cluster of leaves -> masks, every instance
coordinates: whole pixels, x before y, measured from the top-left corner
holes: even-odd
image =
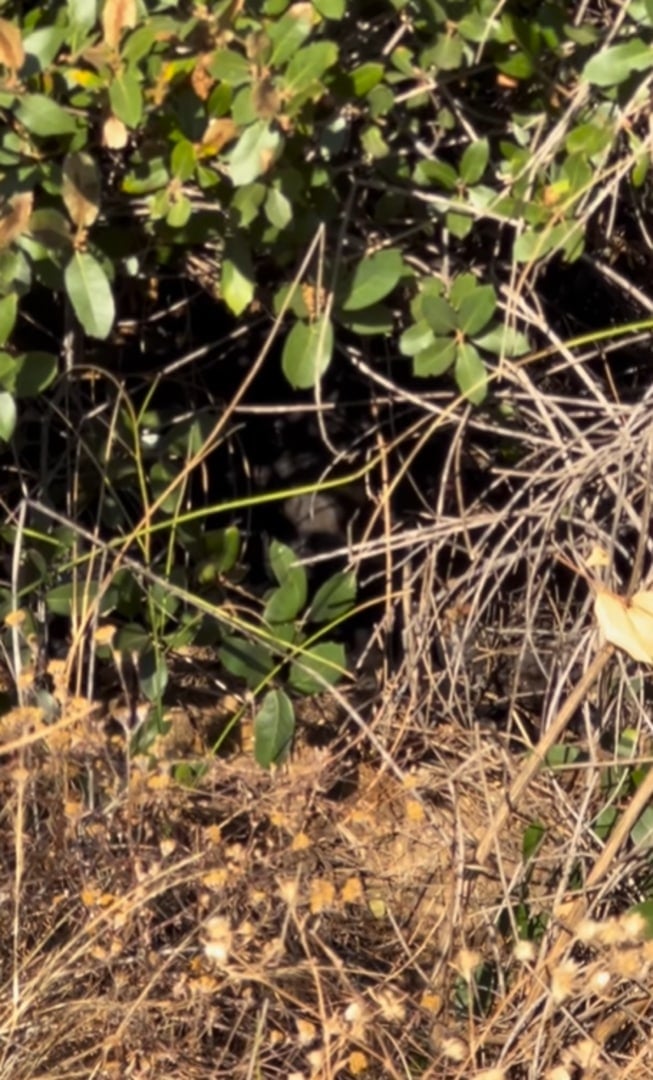
[[[411,256],[443,227],[462,243],[489,222],[513,231],[513,259],[529,264],[558,251],[571,260],[583,250],[587,202],[596,176],[625,138],[630,152],[627,174],[635,187],[645,182],[650,157],[643,121],[653,13],[645,0],[628,5],[618,39],[600,48],[609,26],[589,17],[577,26],[564,2],[542,2],[526,21],[511,3],[498,10],[492,0],[383,3],[369,15],[362,5],[336,0],[302,3],[269,0],[252,10],[241,0],[198,6],[185,18],[163,3],[140,7],[132,0],[70,0],[66,5],[35,7],[23,15],[7,6],[0,27],[0,102],[6,125],[0,141],[4,214],[0,220],[0,291],[4,297],[0,330],[8,342],[18,302],[36,281],[65,294],[86,334],[106,339],[116,322],[115,284],[119,276],[143,277],[177,250],[210,244],[221,252],[217,291],[231,311],[240,316],[258,296],[260,258],[273,259],[281,279],[276,308],[292,282],[296,260],[320,223],[328,237],[319,265],[306,274],[312,297],[296,297],[296,321],[286,340],[283,369],[294,387],[312,386],[329,368],[339,327],[371,335],[407,329],[406,312],[396,287],[414,281],[428,292],[443,276],[417,267]],[[452,366],[460,389],[476,402],[482,398],[481,360],[463,340],[454,358],[447,340],[436,359],[443,327],[436,322],[429,357],[414,364],[418,374],[436,375]],[[546,87],[577,78],[585,87],[559,145],[532,159],[543,115],[554,133],[558,104]],[[449,104],[450,91],[473,81],[473,95],[488,88],[496,103],[480,137],[473,120],[463,123]],[[38,367],[28,391],[37,394],[53,376],[53,362],[12,357],[2,374],[4,394],[22,393],[17,368]],[[351,206],[352,190],[368,191],[366,220]],[[3,437],[12,435],[12,414],[6,397],[0,410]],[[402,217],[411,219],[413,240],[397,243]],[[627,127],[622,123],[620,106],[626,94],[633,104]],[[351,235],[331,235],[344,216]],[[369,235],[377,237],[378,254],[369,260]]]

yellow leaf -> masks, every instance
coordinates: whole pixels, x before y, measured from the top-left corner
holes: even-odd
[[[638,592],[628,601],[601,586],[596,586],[595,611],[598,624],[607,641],[624,651],[635,660],[644,663],[653,663],[653,591],[643,590]]]

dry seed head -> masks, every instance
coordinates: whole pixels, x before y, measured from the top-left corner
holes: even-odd
[[[205,929],[204,952],[207,958],[219,964],[224,965],[228,958],[231,950],[233,937],[228,918],[221,916],[215,916],[206,921]]]
[[[536,950],[533,942],[524,939],[520,939],[515,943],[514,952],[514,956],[517,961],[521,963],[531,963],[535,958]]]
[[[558,1005],[568,998],[573,991],[578,974],[578,966],[574,961],[569,959],[562,962],[555,970],[552,975],[550,988],[553,1001]]]
[[[464,980],[469,984],[473,981],[474,973],[475,969],[480,965],[482,959],[481,954],[477,951],[463,948],[459,952],[456,958],[455,965],[456,968]]]

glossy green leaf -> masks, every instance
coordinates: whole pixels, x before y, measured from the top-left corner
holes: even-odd
[[[194,174],[197,162],[196,150],[193,144],[187,139],[182,139],[175,146],[171,155],[171,174],[181,182],[186,183]]]
[[[305,607],[307,601],[308,587],[306,569],[297,563],[297,557],[291,548],[273,539],[270,545],[268,555],[272,571],[278,583],[278,588],[271,593],[267,600],[264,611],[264,620],[269,623],[288,623],[293,621]]]
[[[583,77],[592,84],[603,87],[615,86],[625,81],[633,71],[649,71],[653,66],[653,50],[650,45],[639,38],[631,38],[629,41],[610,46],[591,57],[585,66],[582,73]]]
[[[258,121],[246,129],[227,158],[229,174],[234,185],[238,187],[248,184],[269,170],[282,144],[281,136],[277,130],[273,131],[266,121]]]
[[[362,260],[356,268],[349,284],[346,296],[341,306],[343,311],[354,311],[370,306],[386,297],[396,286],[404,271],[404,263],[400,250],[390,249],[379,252]]]
[[[453,338],[435,338],[432,343],[416,354],[413,363],[413,372],[415,376],[422,377],[437,376],[446,372],[453,364],[456,354],[456,344]]]
[[[265,769],[282,763],[289,755],[295,730],[295,720],[293,704],[286,694],[280,690],[272,690],[265,695],[263,702],[254,719],[254,757],[258,764]]]
[[[363,63],[350,74],[353,91],[356,97],[361,97],[365,96],[379,84],[383,78],[385,69],[382,63],[375,62]]]
[[[416,184],[425,187],[440,187],[450,191],[456,191],[459,180],[457,170],[448,163],[439,161],[435,159],[426,159],[417,164],[414,171],[414,179]]]
[[[332,42],[322,41],[310,44],[306,46],[293,56],[285,72],[285,92],[290,96],[301,93],[311,86],[315,81],[321,79],[325,72],[337,62],[338,56],[337,46]]]
[[[454,70],[460,67],[463,56],[463,42],[458,34],[443,33],[438,36],[435,46],[428,50],[428,55],[422,58],[426,66],[435,65],[438,69],[447,71]]]
[[[487,394],[487,370],[476,348],[471,344],[467,342],[457,346],[454,372],[457,385],[464,397],[473,404],[478,405],[483,402]]]
[[[64,276],[66,291],[76,315],[85,332],[94,338],[105,339],[111,330],[115,315],[115,305],[110,283],[102,267],[90,253],[77,251],[73,256],[65,271]]]
[[[289,199],[283,194],[279,188],[273,186],[268,192],[265,202],[265,213],[268,219],[273,226],[278,229],[284,229],[292,220],[292,205]]]
[[[428,323],[424,320],[420,320],[412,326],[407,329],[401,336],[399,342],[399,350],[402,355],[410,357],[415,356],[433,344],[434,338],[433,331]]]
[[[0,346],[4,346],[10,337],[15,325],[18,306],[18,298],[16,293],[10,293],[6,296],[0,298]]]
[[[35,351],[21,355],[17,359],[15,387],[16,398],[23,398],[36,396],[45,390],[56,378],[58,371],[58,358],[49,352]]]
[[[313,0],[313,5],[318,12],[326,19],[338,20],[344,17],[346,9],[346,0]]]
[[[14,433],[17,420],[17,411],[14,397],[9,393],[5,391],[0,391],[0,439],[6,442],[10,441]]]
[[[490,321],[496,309],[496,294],[492,285],[479,286],[471,293],[463,299],[458,310],[458,327],[465,335],[472,336],[481,331]]]
[[[341,617],[351,611],[356,601],[357,588],[356,575],[352,570],[348,572],[338,572],[321,585],[313,598],[308,615],[309,620],[316,623],[330,622]]]
[[[140,655],[138,662],[138,676],[140,689],[147,700],[151,702],[160,701],[162,697],[168,682],[168,669],[165,659],[160,650],[150,647]]]
[[[245,56],[230,49],[217,49],[208,66],[208,70],[213,77],[227,83],[236,88],[252,81],[252,72],[250,63]]]
[[[243,234],[237,234],[227,242],[222,263],[220,286],[220,295],[234,315],[238,316],[248,308],[254,298],[255,284],[254,269],[249,246]]]
[[[190,199],[183,194],[173,199],[165,216],[166,222],[171,228],[180,229],[185,227],[189,221],[192,213],[192,205]]]
[[[141,86],[134,72],[127,68],[115,75],[109,87],[109,97],[114,114],[129,128],[137,128],[141,121],[143,113],[143,102]]]
[[[36,30],[26,36],[23,40],[23,44],[30,72],[37,71],[41,72],[49,68],[65,41],[65,30],[54,26],[47,26]]]
[[[243,678],[251,689],[256,688],[272,670],[274,666],[274,660],[269,650],[259,643],[249,641],[237,635],[228,635],[223,640],[219,650],[219,657],[226,670],[236,677]]]
[[[511,327],[497,325],[478,336],[474,336],[474,345],[494,354],[509,357],[521,356],[527,354],[530,350],[530,344],[526,335]]]
[[[382,135],[381,130],[377,125],[371,125],[363,130],[360,135],[361,145],[366,155],[373,160],[380,160],[388,156],[390,152],[390,147],[384,139]]]
[[[482,177],[486,169],[489,158],[489,143],[487,139],[480,139],[466,147],[460,162],[459,171],[461,179],[468,185],[476,184]]]
[[[55,101],[42,94],[28,94],[21,97],[16,113],[17,120],[30,132],[40,137],[48,137],[71,134],[77,130],[77,124],[73,116]]]
[[[283,584],[286,579],[292,574],[297,567],[297,556],[291,547],[273,538],[269,545],[267,553],[267,558],[270,570],[278,584]]]
[[[306,694],[316,694],[324,691],[326,682],[326,686],[333,686],[347,673],[345,649],[342,644],[334,642],[322,642],[302,652],[299,658],[290,665],[289,684],[296,691]]]
[[[466,238],[470,233],[474,226],[474,218],[469,214],[464,214],[453,211],[449,211],[446,216],[446,229],[456,238],[461,240]]]
[[[324,317],[315,322],[309,323],[297,321],[285,340],[282,356],[282,369],[290,385],[297,389],[311,389],[321,378],[328,368],[332,358],[334,338],[331,322]]]
[[[269,25],[268,35],[272,43],[272,51],[268,62],[270,67],[275,67],[285,64],[295,56],[311,32],[312,22],[310,11],[305,9],[298,14],[294,12],[287,14]]]

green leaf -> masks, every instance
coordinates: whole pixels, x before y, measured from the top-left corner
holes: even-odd
[[[322,642],[302,652],[300,657],[290,665],[289,685],[297,691],[308,695],[322,692],[325,688],[325,683],[330,686],[335,685],[343,675],[347,673],[345,650],[343,644],[332,642]]]
[[[189,198],[182,194],[174,199],[167,212],[166,217],[166,223],[172,228],[184,228],[190,219],[192,211],[192,205]]]
[[[284,229],[292,220],[292,205],[290,201],[281,191],[278,187],[273,186],[268,192],[264,207],[266,216],[271,224],[276,228],[280,230]]]
[[[594,85],[605,87],[617,85],[625,81],[633,71],[646,71],[653,67],[653,51],[650,45],[639,38],[633,38],[626,42],[608,47],[591,58],[584,67],[582,74],[585,79]]]
[[[281,764],[289,755],[295,730],[295,717],[292,702],[282,690],[273,690],[266,694],[254,720],[254,758],[260,766],[267,769],[272,765]]]
[[[138,662],[138,675],[140,689],[149,702],[160,701],[162,697],[168,682],[168,668],[164,657],[159,650],[151,647],[140,655]]]
[[[450,233],[458,239],[465,239],[472,230],[475,221],[471,215],[450,211],[445,216],[446,227]]]
[[[414,181],[421,186],[437,186],[442,187],[446,190],[454,191],[458,186],[458,173],[450,164],[433,159],[428,159],[419,162],[414,171]]]
[[[486,368],[475,347],[468,342],[457,346],[456,352],[455,373],[456,382],[462,394],[473,404],[478,405],[482,403],[487,393],[487,373]]]
[[[602,809],[593,823],[592,828],[595,834],[601,841],[605,842],[609,836],[615,824],[619,817],[619,812],[615,806],[607,806]]]
[[[464,299],[473,293],[478,287],[478,281],[474,274],[470,273],[458,275],[451,286],[450,293],[450,300],[454,307],[458,310]]]
[[[526,863],[534,857],[543,840],[547,830],[545,826],[538,822],[531,822],[524,831],[522,842],[522,858]]]
[[[477,288],[463,299],[458,310],[458,327],[464,334],[471,336],[477,333],[488,324],[496,309],[496,294],[492,285],[486,285]]]
[[[653,807],[648,806],[640,816],[633,827],[630,832],[630,838],[634,846],[639,849],[646,848],[651,848],[653,845]]]
[[[16,405],[13,395],[3,390],[0,394],[0,439],[6,442],[10,441],[14,433],[17,420],[17,412]]]
[[[364,97],[380,83],[383,78],[385,69],[382,63],[369,62],[361,65],[352,72],[349,77],[351,81],[353,92],[356,97]]]
[[[117,73],[109,87],[109,97],[114,114],[129,128],[137,128],[141,122],[143,111],[143,101],[140,83],[134,73],[129,69],[125,69],[122,73]]]
[[[47,26],[32,32],[23,39],[23,45],[26,56],[28,58],[30,74],[36,71],[42,72],[49,67],[57,55],[65,40],[66,35],[63,29],[52,26]]]
[[[415,357],[413,363],[413,372],[415,376],[422,377],[437,376],[446,372],[453,364],[456,354],[456,344],[454,338],[435,338],[433,343],[419,352]]]
[[[270,569],[278,584],[283,584],[294,571],[297,567],[297,556],[291,547],[275,539],[270,542],[267,553],[267,557]]]
[[[338,20],[343,18],[346,10],[346,0],[313,0],[313,7],[326,19]]]
[[[312,43],[295,53],[285,72],[285,92],[290,96],[299,94],[309,88],[315,81],[320,79],[326,70],[337,62],[338,56],[338,48],[333,42],[324,41]]]
[[[566,138],[565,145],[568,153],[580,153],[589,156],[599,153],[610,145],[614,135],[612,127],[608,124],[585,123],[573,128]]]
[[[258,121],[245,130],[227,159],[231,179],[236,188],[250,183],[270,168],[281,146],[281,135],[276,131],[272,131],[266,121]]]
[[[494,354],[509,357],[522,356],[530,351],[530,344],[526,335],[511,327],[497,325],[486,331],[483,335],[474,337],[474,345]]]
[[[481,139],[467,146],[460,161],[459,171],[461,179],[468,185],[476,184],[482,177],[486,169],[489,158],[489,143],[487,139]]]
[[[363,259],[357,266],[349,283],[346,298],[341,306],[343,311],[355,311],[372,305],[384,298],[395,288],[405,268],[401,251],[390,248]]]
[[[219,651],[220,660],[229,673],[245,680],[249,688],[254,689],[273,671],[274,662],[269,650],[259,643],[249,641],[237,635],[229,635],[224,638]]]
[[[357,587],[356,576],[353,571],[336,573],[320,586],[313,599],[307,616],[310,621],[317,623],[330,622],[348,613],[353,607],[356,601]]]
[[[441,70],[456,70],[461,66],[463,55],[463,42],[458,34],[439,34],[435,46],[428,50],[428,54],[421,59],[425,67],[434,65]]]
[[[282,359],[282,369],[289,383],[296,389],[311,389],[321,378],[328,368],[332,358],[334,338],[332,324],[325,316],[313,323],[297,322],[290,331],[284,344]]]
[[[252,73],[250,64],[246,57],[234,51],[227,49],[219,49],[214,54],[207,69],[213,77],[236,88],[252,81]]]
[[[171,155],[171,174],[181,182],[186,183],[194,174],[197,161],[196,153],[194,145],[188,139],[182,139],[175,146]]]
[[[402,333],[399,342],[399,350],[402,355],[410,357],[415,356],[432,345],[434,340],[434,334],[429,324],[424,320],[420,320]]]
[[[45,352],[36,351],[19,356],[17,360],[15,391],[17,398],[34,397],[46,389],[56,378],[58,371],[58,361],[55,355]]]
[[[65,271],[64,276],[66,291],[76,315],[85,332],[91,336],[104,340],[111,330],[115,315],[114,299],[110,283],[102,267],[90,253],[77,251],[73,256]]]
[[[31,133],[40,137],[48,137],[75,133],[77,129],[77,124],[74,118],[52,99],[42,94],[30,94],[22,97],[16,111],[16,116],[20,123]]]
[[[255,285],[255,275],[249,246],[243,235],[239,234],[229,239],[226,245],[222,264],[220,286],[220,295],[234,315],[239,316],[248,308],[254,297]]]
[[[441,297],[426,293],[421,299],[421,309],[423,317],[434,332],[438,334],[445,334],[458,326],[458,316],[448,301]]]
[[[376,125],[371,125],[363,130],[360,135],[361,145],[365,153],[373,160],[380,160],[388,156],[390,152],[390,148],[381,133],[381,129]]]
[[[295,55],[311,32],[311,12],[304,9],[303,17],[297,17],[295,12],[288,14],[271,24],[268,32],[272,45],[272,51],[268,63],[270,67],[277,67],[284,64]]]
[[[0,345],[4,346],[7,342],[13,330],[17,316],[18,298],[16,293],[11,293],[0,299]]]
[[[394,330],[395,320],[392,312],[385,304],[377,304],[358,312],[347,314],[341,312],[338,317],[338,322],[353,333],[361,335],[388,334]]]

